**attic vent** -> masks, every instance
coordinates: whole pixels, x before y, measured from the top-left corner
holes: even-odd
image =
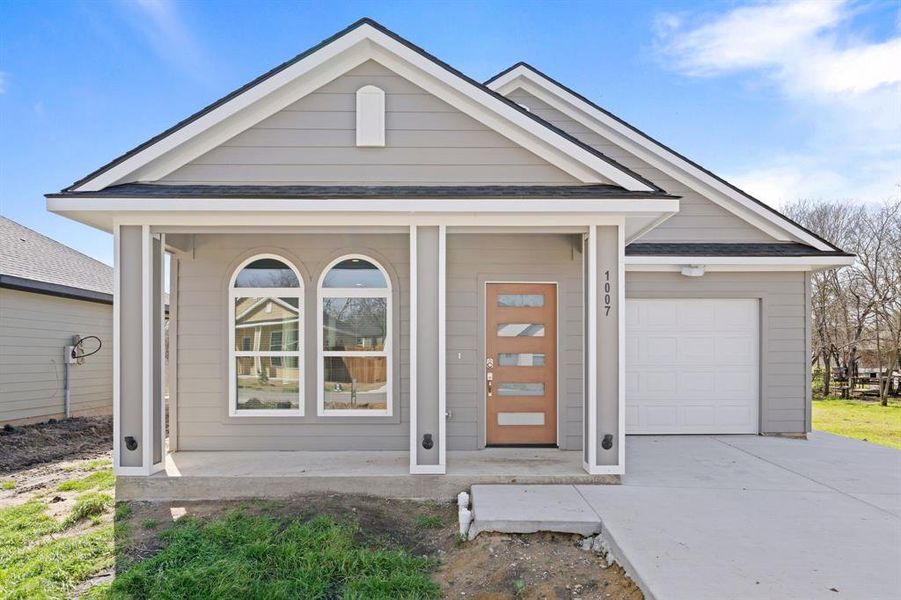
[[[371,85],[367,85],[356,91],[356,145],[360,147],[385,147],[385,92],[379,88]]]

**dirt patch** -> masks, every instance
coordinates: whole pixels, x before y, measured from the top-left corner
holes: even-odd
[[[112,446],[112,417],[79,417],[30,425],[0,428],[0,476],[25,469],[31,466],[65,459],[69,460],[96,457],[109,452]]]
[[[215,518],[237,509],[253,514],[268,514],[276,517],[309,518],[318,515],[330,515],[340,521],[353,521],[361,526],[361,542],[380,540],[403,547],[415,554],[433,556],[441,562],[433,577],[447,598],[487,600],[514,599],[551,599],[643,600],[641,592],[618,566],[608,566],[603,557],[579,549],[580,536],[546,533],[529,535],[483,534],[473,541],[462,543],[458,541],[455,504],[389,500],[374,497],[341,495],[311,495],[279,500],[247,500],[243,501],[166,503],[130,502],[130,515],[123,523],[129,530],[129,545],[119,549],[130,560],[139,560],[155,553],[161,546],[159,535],[182,517]]]

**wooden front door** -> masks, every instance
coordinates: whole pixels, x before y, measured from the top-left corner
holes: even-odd
[[[489,283],[486,287],[486,367],[487,445],[555,445],[557,441],[557,371],[557,292],[555,284],[523,283]]]

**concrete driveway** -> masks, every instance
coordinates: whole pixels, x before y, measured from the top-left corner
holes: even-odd
[[[754,436],[635,436],[627,439],[627,473],[621,486],[575,486],[600,519],[618,554],[649,597],[659,600],[813,598],[901,599],[901,452],[816,431],[808,441]]]

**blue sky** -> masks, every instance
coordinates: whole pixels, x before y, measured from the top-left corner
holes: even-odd
[[[364,16],[369,16],[480,81],[518,61],[524,59],[672,147],[776,206],[799,197],[872,203],[897,194],[901,178],[901,17],[897,0],[744,2],[379,2],[180,2],[161,0],[44,2],[7,0],[0,4],[0,213],[106,262],[112,261],[109,235],[45,212],[43,194],[56,191],[216,99]]]

